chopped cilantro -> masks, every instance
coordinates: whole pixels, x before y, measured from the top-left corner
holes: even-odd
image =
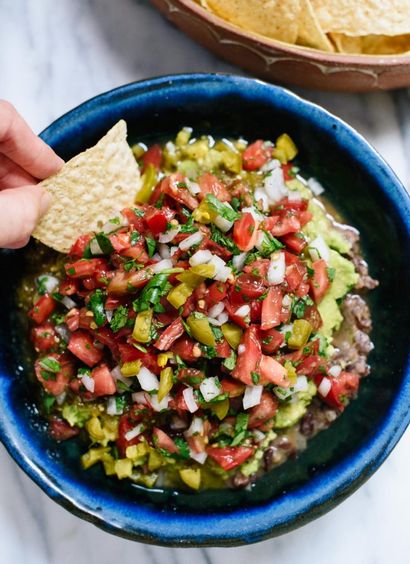
[[[111,320],[110,325],[110,327],[114,333],[118,331],[125,326],[126,326],[128,319],[128,309],[124,306],[119,306],[115,311]]]
[[[134,300],[133,307],[134,311],[139,312],[147,310],[152,306],[159,304],[161,297],[168,293],[171,287],[170,283],[168,281],[169,274],[160,273],[155,275],[147,284],[142,291],[138,299]]]
[[[193,233],[197,231],[198,230],[195,226],[194,224],[194,220],[192,215],[190,215],[187,222],[180,227],[180,233]]]
[[[138,241],[140,237],[139,232],[135,230],[131,232],[130,238],[131,246],[135,246]]]
[[[188,444],[184,439],[180,437],[176,437],[174,440],[175,443],[178,448],[178,453],[182,458],[187,459],[190,457],[190,450]]]
[[[329,267],[328,266],[327,271],[330,282],[333,282],[335,275],[336,271],[335,268]]]
[[[234,255],[240,254],[240,251],[237,246],[232,239],[224,234],[215,226],[211,223],[211,240],[220,245],[224,247]]]
[[[313,303],[312,299],[307,295],[300,298],[294,298],[291,308],[292,313],[299,319],[303,318],[305,314],[306,308],[308,306],[312,306],[314,302]]]
[[[145,237],[145,239],[147,247],[148,255],[150,258],[154,255],[156,248],[156,242],[153,238],[149,237]]]
[[[46,357],[40,360],[40,366],[45,370],[52,373],[56,373],[60,371],[61,370],[61,366],[59,362],[55,359],[52,357]]]
[[[203,352],[205,357],[211,359],[217,357],[217,352],[215,348],[215,347],[200,344],[200,347]]]
[[[44,396],[43,401],[43,406],[46,413],[49,414],[51,410],[52,407],[56,401],[56,398],[47,394],[47,395]]]
[[[110,254],[112,253],[114,249],[112,245],[110,240],[105,233],[101,232],[96,234],[95,238],[103,254]]]
[[[231,350],[231,354],[230,357],[226,358],[223,362],[224,367],[231,371],[234,370],[234,369],[236,365],[236,354],[234,350]]]
[[[259,384],[260,376],[257,372],[252,371],[251,374],[251,378],[254,385],[255,385]]]
[[[207,194],[205,198],[208,204],[218,215],[227,220],[232,222],[240,218],[240,214],[233,209],[231,207],[220,201],[212,194]]]
[[[98,288],[91,294],[88,305],[90,310],[94,313],[94,320],[98,327],[103,326],[106,320],[106,316],[104,307],[105,303],[105,295],[103,291]]]
[[[263,231],[263,238],[260,247],[260,252],[263,257],[268,257],[274,252],[279,249],[283,248],[284,246],[279,240],[274,237],[267,231]]]
[[[218,342],[222,340],[223,338],[223,334],[220,328],[216,326],[212,325],[211,324],[211,329],[213,333],[215,338]]]
[[[124,270],[127,272],[129,272],[132,268],[136,266],[136,262],[135,259],[132,259],[124,263]]]

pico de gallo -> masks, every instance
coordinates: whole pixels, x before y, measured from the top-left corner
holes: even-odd
[[[48,417],[50,433],[58,442],[77,437],[85,444],[81,462],[85,470],[99,463],[108,476],[130,480],[148,487],[185,487],[194,490],[212,487],[243,487],[303,445],[296,437],[304,435],[310,420],[321,414],[329,424],[356,395],[363,372],[350,362],[337,340],[348,316],[343,309],[344,300],[364,278],[353,253],[352,231],[333,220],[318,197],[324,189],[313,179],[304,179],[293,162],[298,149],[286,133],[274,141],[213,139],[209,136],[193,138],[191,128],[183,128],[173,140],[161,145],[134,144],[133,149],[143,178],[134,207],[125,209],[96,232],[80,234],[67,256],[58,259],[34,280],[30,310],[31,338],[36,352],[35,375],[41,387],[43,413]],[[364,358],[372,348],[369,340]],[[363,333],[368,340],[369,323]]]

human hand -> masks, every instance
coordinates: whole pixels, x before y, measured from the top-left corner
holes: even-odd
[[[38,221],[48,208],[50,201],[50,196],[42,187],[36,185],[38,181],[58,172],[64,163],[47,144],[34,134],[27,124],[10,103],[0,100],[0,248],[20,248],[28,243],[30,236]]]

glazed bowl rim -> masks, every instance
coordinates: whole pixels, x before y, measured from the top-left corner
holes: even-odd
[[[0,411],[0,440],[17,463],[36,484],[53,499],[73,513],[116,535],[135,540],[166,546],[226,546],[256,542],[295,528],[322,514],[340,502],[362,484],[380,466],[400,438],[410,421],[410,413],[407,408],[410,401],[410,366],[407,358],[402,382],[389,410],[375,432],[360,448],[320,475],[315,476],[303,485],[263,504],[215,513],[168,512],[156,507],[114,499],[99,491],[99,506],[91,489],[85,483],[72,480],[63,471],[51,477],[40,464],[35,464],[27,451],[19,451],[19,446],[25,442],[9,422],[6,410]],[[96,121],[106,108],[119,107],[124,100],[138,100],[138,95],[154,93],[191,92],[193,98],[195,89],[211,87],[218,96],[234,93],[249,97],[257,103],[260,96],[271,99],[272,106],[276,107],[285,102],[289,112],[293,112],[297,119],[310,121],[318,128],[332,129],[340,147],[353,162],[358,159],[357,153],[366,159],[368,174],[376,179],[379,188],[390,201],[405,230],[406,238],[410,240],[410,198],[404,187],[384,160],[368,142],[350,126],[324,109],[281,87],[270,85],[260,80],[225,74],[194,73],[162,76],[130,83],[91,98],[54,121],[41,135],[44,140],[53,144],[66,128],[72,128],[75,124]],[[0,373],[0,398],[7,406],[11,385],[11,379]]]

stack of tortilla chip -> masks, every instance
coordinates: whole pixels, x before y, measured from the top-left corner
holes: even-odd
[[[201,4],[222,18],[252,32],[288,43],[301,45],[331,52],[366,54],[402,54],[410,51],[410,0],[200,0]]]

